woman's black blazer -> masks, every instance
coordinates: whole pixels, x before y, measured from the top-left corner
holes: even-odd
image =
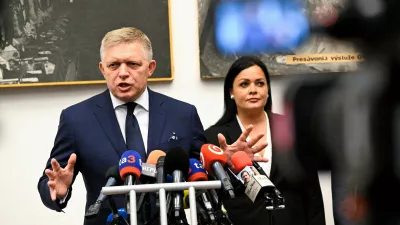
[[[265,209],[264,202],[260,200],[253,203],[243,192],[243,188],[236,189],[236,198],[232,200],[227,199],[223,197],[223,203],[230,219],[234,225],[325,225],[325,217],[323,200],[317,171],[300,182],[290,183],[280,171],[274,158],[275,152],[273,142],[272,145],[272,161],[270,178],[285,199],[286,203],[286,209],[274,210],[272,214],[273,220],[273,224],[269,223],[268,211]],[[219,146],[217,134],[222,133],[225,137],[229,145],[238,139],[242,132],[236,118],[235,120],[221,126],[210,127],[205,131],[205,135],[208,142]],[[270,124],[272,125],[272,119],[279,117],[280,115],[272,113],[268,113]],[[271,134],[273,137],[272,128],[271,126]],[[237,183],[233,186],[239,185]],[[232,182],[237,182],[233,180]]]

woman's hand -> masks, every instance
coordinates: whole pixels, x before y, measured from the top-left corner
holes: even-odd
[[[234,167],[231,162],[231,157],[235,152],[239,151],[243,151],[247,153],[250,158],[258,162],[268,162],[268,159],[259,156],[255,156],[255,154],[263,150],[268,144],[269,143],[261,143],[256,145],[257,141],[258,143],[264,135],[265,134],[259,134],[253,139],[248,142],[246,140],[248,137],[254,126],[250,125],[243,132],[240,136],[237,141],[230,145],[227,144],[226,139],[222,134],[218,134],[218,139],[220,146],[220,147],[225,153],[227,157],[227,162],[229,166],[233,169],[234,169]]]

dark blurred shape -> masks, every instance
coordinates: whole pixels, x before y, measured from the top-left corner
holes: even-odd
[[[336,21],[331,26],[319,27],[315,32],[323,32],[339,40],[350,41],[359,47],[367,63],[353,74],[336,74],[304,76],[295,78],[288,88],[285,97],[286,116],[280,121],[273,121],[278,123],[279,135],[275,135],[273,143],[291,140],[283,144],[274,144],[278,151],[277,158],[283,162],[279,164],[281,169],[286,172],[288,178],[295,182],[299,176],[307,176],[308,171],[323,170],[332,170],[333,188],[332,186],[336,224],[378,224],[383,225],[400,223],[400,158],[400,81],[400,12],[400,0],[349,0],[346,9],[340,13]]]

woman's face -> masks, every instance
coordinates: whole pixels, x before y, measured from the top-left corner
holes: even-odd
[[[266,79],[264,73],[260,67],[255,65],[248,68],[240,72],[234,81],[233,86],[231,90],[231,97],[233,94],[233,99],[237,105],[238,111],[243,110],[250,110],[259,109],[263,110],[268,98],[268,87]]]

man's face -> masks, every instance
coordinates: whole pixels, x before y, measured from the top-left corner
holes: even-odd
[[[147,80],[153,73],[156,67],[156,63],[153,59],[149,62],[145,54],[145,51],[142,45],[138,42],[134,42],[130,43],[124,43],[108,47],[104,51],[104,55],[103,59],[99,64],[99,68],[106,80],[108,88],[115,97],[125,102],[133,101],[139,97],[144,91],[147,86]]]
[[[244,183],[248,183],[250,181],[250,177],[248,173],[247,172],[243,172],[242,174],[242,178],[244,182]]]

